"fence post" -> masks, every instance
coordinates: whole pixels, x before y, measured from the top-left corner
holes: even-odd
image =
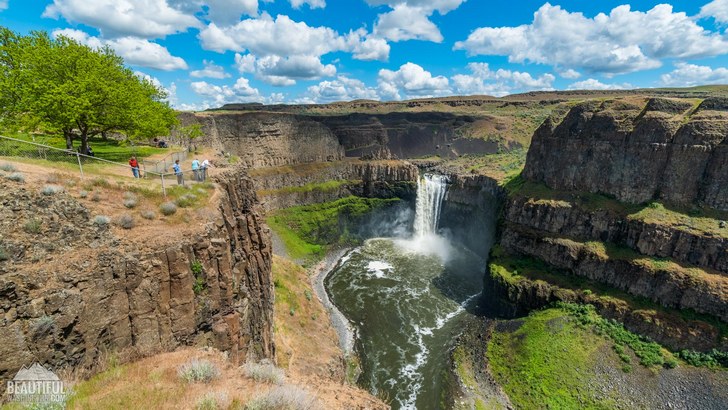
[[[161,175],[161,181],[163,193],[164,198],[166,199],[166,189],[165,184],[164,173],[163,173],[159,175]]]
[[[81,160],[80,159],[80,155],[77,151],[76,153],[77,159],[80,171],[81,177],[82,178],[84,177]]]

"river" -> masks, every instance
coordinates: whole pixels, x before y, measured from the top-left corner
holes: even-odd
[[[463,320],[474,311],[482,288],[484,261],[464,247],[455,245],[438,233],[438,219],[447,188],[447,178],[439,175],[425,175],[419,178],[414,224],[411,234],[401,238],[373,238],[346,254],[326,278],[325,285],[331,300],[350,322],[357,335],[355,347],[361,361],[362,373],[357,383],[389,402],[394,409],[436,409],[441,407],[444,386],[443,379],[448,367],[448,352]]]

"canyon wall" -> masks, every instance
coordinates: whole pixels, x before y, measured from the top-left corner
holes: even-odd
[[[621,201],[640,203],[658,200],[683,206],[697,204],[720,210],[728,210],[728,99],[711,97],[694,106],[695,101],[659,99],[651,99],[645,104],[640,100],[589,101],[575,106],[560,123],[548,119],[535,133],[528,154],[524,175],[527,179],[542,182],[554,189],[577,190],[612,195]]]
[[[535,133],[522,177],[509,184],[501,222],[499,245],[489,264],[485,289],[494,296],[490,307],[503,314],[521,314],[556,301],[592,303],[604,316],[622,321],[628,329],[652,338],[673,349],[728,350],[728,338],[722,330],[728,321],[728,227],[724,219],[728,218],[728,145],[728,100],[711,98],[703,101],[655,99],[591,101],[574,106],[563,119],[549,118]]]
[[[497,152],[499,143],[470,135],[484,132],[470,130],[471,126],[478,121],[492,123],[487,127],[500,127],[498,121],[490,117],[477,117],[439,112],[410,112],[381,114],[309,115],[261,111],[257,112],[214,111],[197,113],[183,113],[178,117],[183,125],[200,124],[205,135],[193,143],[208,146],[238,156],[247,167],[269,167],[341,160],[344,156],[371,159],[416,158],[436,155],[445,158],[457,157],[463,154],[484,154]]]
[[[219,176],[219,206],[214,220],[190,233],[170,235],[154,241],[154,246],[115,235],[109,225],[94,223],[90,209],[64,193],[53,196],[42,195],[38,191],[0,181],[0,228],[4,257],[0,261],[0,369],[0,379],[11,379],[20,367],[37,361],[55,367],[91,368],[103,361],[105,352],[121,352],[136,356],[171,350],[182,345],[210,345],[229,352],[234,361],[239,362],[247,358],[272,358],[275,353],[273,342],[273,299],[270,232],[261,219],[252,181],[240,169]],[[43,241],[22,229],[22,223],[32,218],[38,220],[43,230]]]
[[[498,216],[502,206],[505,192],[494,179],[480,175],[464,175],[452,174],[442,206],[439,223],[439,229],[447,236],[466,247],[479,256],[486,257],[496,240],[496,236]]]
[[[346,151],[346,156],[355,157],[376,155],[384,146],[385,150],[398,158],[416,158],[437,155],[444,158],[452,158],[467,153],[478,154],[495,153],[498,148],[498,143],[478,138],[468,138],[463,130],[479,119],[471,116],[440,112],[400,112],[384,114],[370,114],[356,113],[345,115],[312,116],[311,119],[322,123],[335,134]]]
[[[413,200],[416,194],[416,183],[418,175],[418,168],[406,161],[383,160],[377,161],[352,160],[297,165],[282,167],[257,169],[250,171],[263,207],[266,211],[333,201],[351,195],[381,198],[401,198],[407,200]]]
[[[289,114],[259,113],[200,113],[196,114],[180,114],[180,122],[186,125],[197,123],[202,125],[202,130],[205,136],[198,142],[202,145],[210,146],[240,158],[240,162],[247,167],[269,167],[305,163],[335,161],[343,158],[344,152],[336,136],[326,127],[306,117]]]

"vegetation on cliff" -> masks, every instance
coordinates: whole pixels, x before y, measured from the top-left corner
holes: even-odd
[[[290,208],[274,211],[267,219],[268,224],[278,234],[285,245],[289,256],[295,259],[314,257],[319,258],[323,256],[327,246],[353,244],[360,240],[353,228],[362,222],[366,215],[375,210],[397,202],[400,199],[384,199],[350,196],[331,202]]]

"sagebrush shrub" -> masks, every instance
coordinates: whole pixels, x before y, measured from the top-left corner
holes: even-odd
[[[288,385],[276,387],[267,392],[256,397],[245,405],[245,410],[309,410],[320,409],[321,407],[316,398],[309,392],[296,386]]]
[[[177,212],[177,205],[174,204],[176,203],[169,202],[165,202],[160,205],[160,211],[163,215],[167,216],[172,215]]]
[[[43,195],[50,196],[64,191],[64,187],[57,185],[46,185],[42,188],[41,192]]]
[[[23,174],[19,172],[14,172],[6,176],[6,178],[12,181],[17,182],[21,182],[21,183],[25,181],[25,178]]]
[[[156,213],[150,210],[146,210],[141,212],[141,216],[145,219],[150,220],[154,220],[156,217]]]
[[[178,376],[183,380],[189,383],[198,382],[208,383],[216,378],[220,375],[220,371],[215,364],[207,360],[202,359],[192,359],[192,360],[183,365],[178,368]]]
[[[128,214],[124,214],[119,218],[118,222],[119,226],[125,229],[131,229],[135,226],[135,222],[134,217]]]
[[[285,377],[284,371],[269,361],[262,361],[259,363],[247,363],[242,366],[243,374],[247,377],[259,382],[264,382],[276,384],[282,384]]]
[[[111,219],[107,216],[102,215],[98,215],[94,218],[93,222],[95,225],[102,226],[106,226],[110,223]]]

